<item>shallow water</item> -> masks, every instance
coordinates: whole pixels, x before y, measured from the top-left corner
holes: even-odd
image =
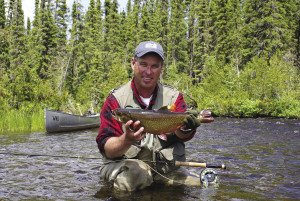
[[[217,170],[220,181],[217,185],[212,185],[205,188],[182,186],[171,186],[154,185],[147,189],[133,193],[126,193],[114,192],[111,187],[99,179],[99,174],[98,170],[101,164],[101,158],[98,152],[95,140],[97,130],[84,131],[52,135],[47,135],[43,133],[35,133],[10,137],[6,136],[0,136],[0,200],[129,200],[159,200],[166,201],[171,199],[180,201],[191,200],[294,200],[300,200],[300,120],[269,119],[265,118],[253,119],[217,118],[214,123],[201,125],[194,139],[186,144],[187,160],[212,163],[225,163],[228,170]],[[190,172],[199,173],[203,169],[193,168],[187,168]]]

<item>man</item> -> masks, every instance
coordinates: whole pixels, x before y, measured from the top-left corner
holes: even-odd
[[[190,115],[185,121],[185,125],[174,133],[168,134],[155,135],[143,132],[144,128],[140,126],[140,122],[131,120],[123,125],[114,119],[111,111],[117,108],[138,108],[148,110],[158,109],[163,106],[174,104],[176,107],[175,112],[185,112],[187,107],[182,94],[175,89],[164,85],[158,82],[163,69],[164,55],[163,49],[161,45],[152,41],[143,41],[136,47],[134,57],[131,62],[131,66],[133,71],[133,78],[130,82],[112,91],[107,98],[102,108],[100,116],[101,124],[98,135],[96,140],[100,151],[104,158],[104,164],[100,169],[101,178],[113,182],[115,188],[119,190],[132,191],[144,188],[151,185],[159,174],[165,174],[171,172],[177,168],[163,161],[170,161],[174,160],[185,161],[185,151],[184,142],[189,140],[194,136],[196,129],[201,123],[194,115]]]

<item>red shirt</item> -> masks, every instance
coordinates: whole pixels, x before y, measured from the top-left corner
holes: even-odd
[[[123,133],[122,127],[122,123],[114,119],[114,118],[111,111],[115,109],[120,108],[120,106],[117,100],[114,96],[115,95],[110,94],[105,101],[103,105],[101,110],[100,117],[101,122],[97,138],[96,139],[97,144],[99,149],[101,153],[104,153],[104,146],[107,140],[111,137],[117,137],[122,135]],[[155,103],[157,95],[158,89],[158,87],[155,88],[154,93],[148,107],[147,107],[141,99],[135,86],[134,81],[133,79],[131,83],[131,88],[133,92],[134,99],[136,99],[142,109],[152,109],[152,107]],[[185,112],[187,108],[187,106],[181,93],[180,92],[175,102],[175,112]]]

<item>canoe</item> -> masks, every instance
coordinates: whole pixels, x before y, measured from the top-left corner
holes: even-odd
[[[100,123],[99,114],[91,115],[79,115],[69,114],[64,112],[52,110],[45,109],[45,127],[47,132],[50,133],[59,132],[74,131],[99,127]]]

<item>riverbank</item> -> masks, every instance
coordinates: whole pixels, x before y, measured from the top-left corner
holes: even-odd
[[[24,110],[18,110],[0,111],[0,134],[9,134],[26,133],[30,133],[39,131],[43,131],[45,130],[44,121],[44,110],[42,109],[38,109],[34,110],[30,110],[32,111]]]
[[[39,108],[39,109],[30,110],[26,110],[22,109],[20,110],[0,111],[0,134],[11,134],[24,133],[41,132],[45,131],[44,113],[43,109]],[[218,117],[248,118],[269,117],[273,118],[296,119],[300,119],[300,116],[295,115],[295,111],[288,114],[290,115],[284,116],[280,115],[276,115],[277,110],[274,110],[273,115],[267,115],[263,112],[267,111],[257,107],[256,108],[252,107],[247,107],[248,109],[242,107],[238,108],[233,106],[224,105],[219,107],[216,110],[212,109],[213,116]],[[290,105],[288,109],[296,105]]]

